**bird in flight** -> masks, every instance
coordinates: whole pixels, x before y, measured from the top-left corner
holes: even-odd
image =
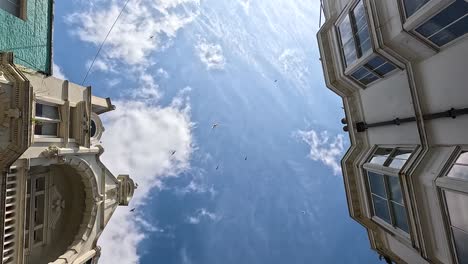
[[[302,210],[301,213],[305,215],[306,213],[306,211]]]
[[[247,160],[247,156],[245,156],[244,160]]]
[[[216,123],[213,123],[212,128],[213,129],[214,129],[220,124]]]
[[[171,152],[171,156],[173,156],[176,152],[176,150],[174,150]]]
[[[153,39],[154,37],[154,35],[150,36],[150,39]]]
[[[217,165],[216,168],[217,171],[219,169],[219,165]]]
[[[276,84],[278,80],[274,80],[274,81]]]
[[[129,211],[132,212],[136,211],[135,210],[135,208],[133,208]]]

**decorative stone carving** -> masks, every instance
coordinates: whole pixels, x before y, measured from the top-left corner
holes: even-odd
[[[54,158],[58,157],[59,149],[57,146],[53,145],[52,145],[47,148],[47,149],[42,152],[42,155],[47,158]]]
[[[65,209],[65,201],[62,197],[57,188],[55,185],[53,185],[50,192],[50,209],[51,207],[50,219],[49,223],[51,228],[55,229],[57,223],[62,213],[62,210]]]

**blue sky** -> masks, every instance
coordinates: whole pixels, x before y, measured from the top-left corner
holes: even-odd
[[[347,136],[342,133],[339,121],[343,115],[340,98],[328,90],[324,85],[315,36],[318,26],[319,1],[281,0],[131,0],[111,34],[84,85],[92,85],[94,95],[112,98],[118,109],[103,116],[106,131],[103,137],[104,152],[103,159],[114,174],[128,173],[140,184],[130,208],[118,208],[99,242],[103,249],[101,263],[200,263],[344,263],[378,263],[377,256],[370,250],[365,230],[349,218],[339,164],[339,160],[348,146]],[[54,74],[80,84],[98,47],[123,5],[124,1],[102,0],[56,1],[54,39]],[[136,207],[135,213],[128,212],[131,207]]]

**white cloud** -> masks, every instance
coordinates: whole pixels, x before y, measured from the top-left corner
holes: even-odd
[[[135,213],[139,213],[138,208],[142,208],[150,194],[151,190],[160,186],[163,177],[174,176],[190,168],[190,158],[193,151],[192,126],[190,119],[190,110],[187,93],[190,89],[185,89],[175,97],[170,105],[162,107],[151,104],[146,104],[139,100],[113,102],[118,107],[115,111],[105,114],[103,119],[106,130],[102,139],[105,150],[102,158],[104,162],[115,175],[128,173],[139,185],[131,202],[131,207],[137,208]],[[145,238],[147,232],[164,232],[160,228],[129,212],[128,208],[118,207],[98,241],[102,248],[102,255],[99,263],[109,264],[114,263],[138,263],[139,257],[137,253],[138,244]],[[172,150],[176,150],[175,154],[171,155]]]
[[[199,12],[200,0],[178,0],[174,1],[164,0],[155,1],[149,0],[133,0],[126,8],[107,39],[106,43],[100,55],[103,60],[122,60],[126,63],[133,65],[142,64],[147,61],[151,52],[164,48],[168,41],[176,36],[177,31],[193,21]],[[66,18],[66,22],[70,24],[72,29],[71,33],[76,36],[82,41],[94,44],[96,46],[100,45],[112,25],[119,14],[123,4],[121,1],[110,0],[106,0],[97,5],[90,5],[88,9],[72,13]]]
[[[218,221],[222,218],[214,213],[210,212],[204,208],[202,208],[198,210],[197,211],[194,216],[190,216],[187,218],[187,222],[191,224],[198,224],[204,219],[210,220],[213,221]]]
[[[341,171],[340,163],[340,159],[343,154],[344,148],[344,139],[343,135],[338,135],[330,139],[327,131],[323,131],[319,134],[313,129],[309,131],[304,131],[300,130],[295,133],[295,135],[309,145],[310,149],[309,156],[312,160],[321,162],[332,169],[335,175],[339,174]]]
[[[225,63],[225,59],[223,53],[222,47],[218,44],[209,43],[206,39],[202,38],[201,37],[195,48],[198,55],[200,59],[206,66],[208,70],[215,69],[220,70],[224,69]]]
[[[250,6],[250,0],[240,0],[240,2],[239,2],[243,9],[246,14],[249,14]]]
[[[67,79],[66,77],[59,66],[54,62],[53,65],[53,70],[52,68],[53,74],[53,76],[59,79],[65,80]]]
[[[157,71],[158,76],[162,77],[160,78],[168,79],[170,76],[168,72],[162,68],[159,68]]]

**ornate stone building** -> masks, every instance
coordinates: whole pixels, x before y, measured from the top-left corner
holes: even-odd
[[[325,80],[328,87],[343,98],[346,117],[343,121],[345,131],[349,132],[351,146],[342,161],[343,174],[350,215],[367,229],[371,246],[389,263],[439,263],[468,264],[468,133],[468,4],[468,0],[323,0],[323,10],[326,20],[317,34]]]
[[[0,209],[1,259],[3,264],[31,263],[52,263],[56,264],[75,263],[97,263],[100,250],[96,244],[99,237],[118,205],[128,205],[136,186],[127,174],[116,177],[102,164],[99,157],[104,151],[100,144],[100,139],[104,129],[99,115],[114,109],[109,98],[105,99],[93,96],[90,87],[83,87],[73,83],[42,74],[14,64],[12,53],[0,53],[0,188],[1,198]]]

